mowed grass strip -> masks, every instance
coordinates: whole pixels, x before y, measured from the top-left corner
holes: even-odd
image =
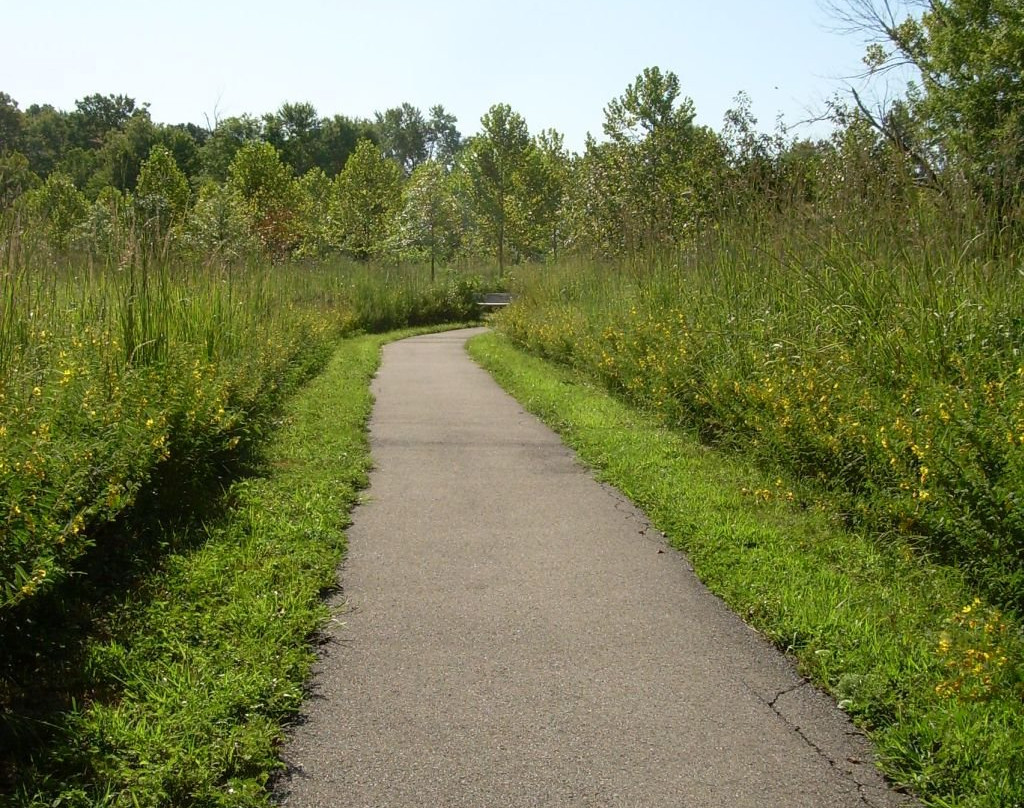
[[[1024,805],[1024,705],[1021,701],[1024,647],[1019,626],[977,599],[956,571],[926,563],[904,546],[844,531],[825,504],[793,490],[794,484],[758,469],[742,458],[711,451],[690,435],[664,428],[656,419],[629,407],[573,372],[522,352],[498,335],[489,334],[470,341],[469,353],[529,410],[554,427],[602,479],[616,486],[644,510],[673,546],[686,552],[700,577],[748,622],[797,659],[803,673],[828,691],[876,743],[881,767],[892,780],[916,792],[927,805],[990,808]]]
[[[39,759],[10,804],[40,806],[255,806],[272,804],[267,782],[281,764],[277,754],[283,723],[298,710],[315,653],[311,641],[330,616],[323,595],[336,584],[336,569],[343,556],[348,515],[365,481],[370,462],[365,427],[373,403],[368,384],[378,365],[381,344],[411,331],[344,340],[324,371],[287,403],[280,426],[268,446],[263,474],[235,483],[227,516],[207,527],[205,541],[194,551],[171,556],[141,592],[128,596],[111,638],[90,648],[90,668],[99,691],[105,682],[113,696],[93,702],[66,716],[60,742]]]

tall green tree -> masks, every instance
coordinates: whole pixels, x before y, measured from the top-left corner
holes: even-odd
[[[83,148],[101,148],[109,132],[122,129],[133,116],[145,111],[147,104],[137,107],[135,99],[122,95],[108,95],[94,94],[75,101],[75,109],[69,116],[72,142]]]
[[[112,186],[122,191],[134,191],[141,166],[159,140],[159,133],[146,109],[141,109],[131,116],[120,129],[108,131],[104,143],[97,153],[97,171],[84,187],[88,196],[95,198],[103,187]]]
[[[734,100],[734,106],[725,112],[720,137],[728,170],[723,191],[734,206],[746,206],[754,196],[770,196],[777,193],[779,157],[785,146],[780,133],[772,136],[757,129],[757,120],[752,111],[751,98],[741,91]]]
[[[31,169],[27,157],[18,151],[12,151],[0,155],[0,212],[14,203],[24,192],[39,185],[39,178]]]
[[[22,118],[21,137],[21,150],[27,157],[32,171],[44,178],[55,169],[62,160],[69,143],[69,133],[70,127],[67,114],[56,109],[50,105],[41,105],[33,104],[26,109]]]
[[[376,144],[366,139],[359,141],[354,152],[335,181],[333,218],[337,228],[335,242],[344,252],[360,260],[366,260],[381,253],[390,234],[401,200],[401,171],[394,161],[385,156]]]
[[[522,227],[525,223],[514,214],[524,207],[517,196],[523,191],[522,175],[527,166],[533,146],[525,120],[507,104],[495,104],[481,119],[481,133],[470,140],[462,156],[461,165],[465,174],[468,202],[477,226],[485,244],[495,251],[500,273],[504,273],[509,243],[518,240],[516,229]]]
[[[525,174],[525,192],[530,201],[528,224],[532,225],[531,240],[538,252],[549,254],[552,258],[557,259],[568,233],[565,218],[565,202],[571,167],[570,156],[565,148],[563,135],[554,129],[546,129],[536,134]]]
[[[0,91],[0,155],[19,150],[21,146],[22,112],[18,109],[18,103],[5,92]]]
[[[89,206],[85,220],[79,228],[83,241],[94,256],[104,256],[110,265],[118,263],[123,257],[125,245],[134,242],[135,237],[139,234],[134,203],[130,196],[108,185],[101,190],[97,197]],[[154,233],[143,233],[151,239]]]
[[[218,183],[208,180],[200,186],[196,203],[189,212],[184,225],[183,242],[186,249],[193,257],[213,266],[226,260],[233,261],[257,253],[262,247],[251,225],[251,216],[249,204],[239,191],[229,183]]]
[[[600,156],[608,161],[604,173],[618,190],[616,195],[621,219],[633,251],[640,249],[649,254],[661,246],[672,244],[689,221],[687,216],[694,191],[688,166],[695,145],[694,106],[689,98],[680,98],[679,78],[672,72],[662,72],[657,66],[644,69],[621,95],[606,106],[603,129],[613,148],[601,151]]]
[[[379,135],[371,121],[340,115],[336,115],[329,119],[325,119],[321,125],[316,165],[322,169],[329,177],[334,178],[342,171],[348,159],[354,152],[359,141],[365,139],[376,143],[379,139]]]
[[[88,190],[92,185],[97,191],[105,185],[109,185],[109,177],[94,179],[101,170],[102,163],[99,151],[75,146],[64,149],[54,170],[67,176],[79,189]]]
[[[297,185],[301,195],[300,238],[297,254],[307,257],[320,257],[328,252],[332,243],[332,233],[336,230],[332,217],[332,209],[334,186],[332,181],[320,167],[314,167],[298,178]]]
[[[159,127],[157,133],[158,143],[166,148],[172,155],[176,164],[185,174],[190,179],[199,177],[202,172],[202,166],[200,151],[204,131],[197,126],[190,124],[175,124]]]
[[[190,190],[187,178],[176,163],[170,150],[158,144],[151,151],[147,160],[142,164],[134,198],[137,211],[148,233],[158,242],[165,238],[172,227],[183,221],[188,209]]]
[[[900,67],[912,67],[921,85],[912,84],[907,98],[890,110],[872,111],[855,93],[855,98],[866,118],[919,166],[931,180],[951,167],[964,172],[976,188],[991,196],[1002,208],[1019,198],[1024,170],[1024,6],[1017,0],[835,0],[829,4],[835,15],[851,27],[873,39],[864,58],[870,73],[876,74]]]
[[[264,135],[267,140],[279,149],[285,162],[291,166],[297,175],[302,175],[317,165],[320,148],[320,137],[321,121],[314,105],[308,102],[294,103],[285,102],[275,113],[264,116]]]
[[[87,218],[89,209],[88,201],[82,192],[76,188],[70,177],[60,172],[52,172],[40,186],[25,193],[19,201],[28,215],[30,221],[34,222],[45,235],[52,246],[59,250],[66,250],[75,238],[76,230]]]
[[[567,237],[578,251],[592,256],[617,257],[625,254],[627,245],[627,206],[618,182],[618,164],[615,158],[616,145],[608,141],[600,142],[588,134],[583,155],[573,162],[564,202]]]
[[[237,153],[246,145],[260,140],[262,136],[262,127],[260,121],[249,115],[224,118],[218,122],[200,149],[200,159],[205,177],[221,182],[227,180],[230,167]]]
[[[429,260],[431,269],[431,280],[435,277],[437,263],[451,258],[457,248],[461,221],[451,179],[444,166],[436,160],[428,160],[415,168],[403,189],[401,207],[394,230],[395,249],[400,256]]]
[[[435,160],[450,170],[454,165],[462,145],[462,137],[457,127],[457,117],[447,112],[443,106],[439,104],[430,108],[427,124],[426,143],[428,159]]]
[[[390,108],[375,115],[375,121],[384,154],[396,162],[407,176],[428,157],[428,124],[421,111],[416,107],[408,103],[403,103],[400,107]]]
[[[300,236],[298,219],[302,197],[293,179],[291,168],[282,162],[279,152],[269,142],[249,142],[237,152],[229,168],[228,185],[246,200],[254,233],[265,250],[274,255],[283,255],[296,244]]]

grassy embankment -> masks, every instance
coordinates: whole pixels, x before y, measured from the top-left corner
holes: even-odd
[[[579,375],[528,360],[494,339],[474,349],[519,396],[567,435],[585,457],[645,508],[676,545],[688,551],[703,577],[757,627],[798,658],[805,671],[829,690],[878,743],[887,773],[918,791],[931,805],[1000,806],[1024,804],[1024,638],[1019,619],[1024,598],[1024,360],[1021,356],[1024,295],[1015,260],[999,242],[936,228],[923,208],[916,219],[848,222],[832,231],[796,217],[764,230],[730,228],[654,271],[580,265],[520,273],[517,300],[499,326],[514,343]]]
[[[28,765],[12,803],[27,805],[125,805],[176,806],[269,804],[268,777],[279,765],[275,746],[282,736],[281,723],[297,711],[313,655],[309,638],[328,616],[321,594],[332,586],[344,547],[343,527],[369,464],[363,426],[371,404],[368,387],[384,337],[370,336],[346,340],[323,372],[285,407],[283,424],[267,448],[264,473],[234,483],[229,507],[205,527],[197,546],[168,555],[144,580],[122,594],[105,636],[93,638],[84,650],[83,668],[90,692],[103,695],[58,716],[57,733]]]
[[[473,281],[455,277],[430,285],[421,274],[351,266],[148,267],[140,260],[118,267],[55,263],[27,257],[7,242],[0,332],[0,503],[6,518],[0,558],[0,719],[0,799],[14,805],[250,805],[266,799],[264,784],[274,767],[278,722],[299,703],[310,634],[324,617],[319,593],[330,583],[342,546],[341,527],[366,463],[362,427],[369,404],[367,385],[382,337],[347,337],[363,330],[452,321],[474,315]]]

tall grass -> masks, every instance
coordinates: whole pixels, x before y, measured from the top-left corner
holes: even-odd
[[[987,597],[1024,613],[1024,307],[1021,256],[1007,236],[989,225],[981,211],[949,211],[942,201],[916,195],[910,203],[860,208],[828,217],[810,209],[741,217],[707,231],[695,244],[648,267],[577,265],[522,272],[519,300],[501,326],[517,342],[538,353],[581,368],[633,401],[661,413],[668,422],[697,429],[705,440],[738,449],[828,489],[849,522],[898,541],[938,561],[958,566]]]
[[[421,268],[387,269],[340,262],[319,265],[250,263],[216,265],[183,263],[155,258],[130,239],[98,261],[94,255],[50,255],[9,222],[0,244],[0,507],[6,524],[0,550],[0,612],[36,595],[74,571],[76,560],[92,545],[95,532],[131,507],[159,469],[172,465],[178,472],[160,477],[162,486],[188,482],[179,478],[243,453],[264,433],[282,396],[324,365],[338,339],[353,332],[474,318],[475,278],[454,275],[432,284]]]
[[[372,402],[367,384],[378,363],[383,334],[344,339],[324,370],[282,405],[282,424],[269,439],[257,473],[236,481],[221,504],[190,524],[151,525],[146,538],[171,543],[173,547],[137,577],[111,581],[106,602],[91,593],[87,621],[65,587],[59,597],[39,597],[24,605],[34,607],[33,644],[20,642],[4,649],[37,678],[54,670],[78,698],[55,704],[61,693],[38,688],[46,698],[0,723],[0,804],[15,806],[246,806],[271,805],[268,779],[283,768],[278,751],[285,724],[297,711],[314,656],[309,637],[329,618],[321,594],[333,585],[345,544],[344,528],[369,464],[364,425]],[[193,540],[181,543],[187,529]]]

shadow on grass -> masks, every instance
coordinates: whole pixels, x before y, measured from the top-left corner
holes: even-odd
[[[131,600],[133,613],[158,594],[159,573],[170,554],[191,552],[207,541],[206,525],[219,521],[232,505],[231,484],[260,473],[264,463],[255,449],[241,448],[199,462],[189,456],[163,463],[122,518],[101,528],[94,536],[95,544],[78,565],[78,570],[51,590],[0,616],[0,793],[0,797],[18,793],[31,771],[41,764],[49,769],[64,756],[59,752],[66,739],[65,718],[69,711],[97,701],[112,702],[119,698],[119,682],[90,664],[90,646],[119,637],[132,621],[125,604]]]

